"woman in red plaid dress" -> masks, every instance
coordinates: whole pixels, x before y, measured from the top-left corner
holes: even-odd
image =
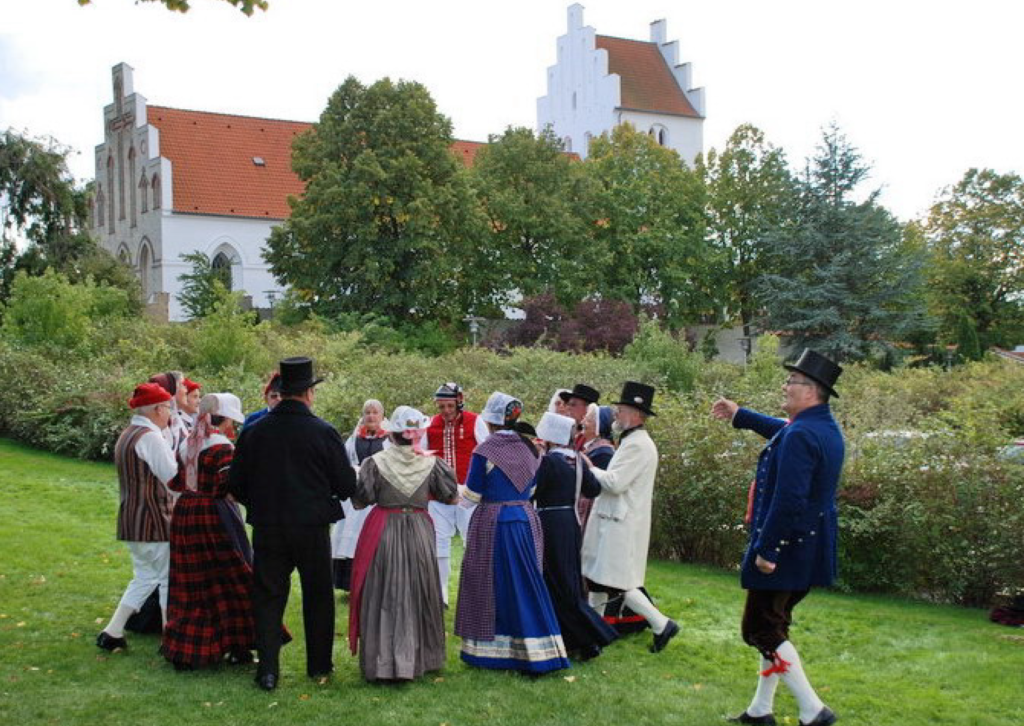
[[[179,670],[188,670],[219,662],[226,657],[232,663],[251,663],[255,640],[251,601],[252,583],[251,552],[237,504],[227,498],[228,474],[234,448],[228,437],[234,435],[234,423],[244,421],[238,398],[231,394],[208,394],[200,403],[199,418],[186,443],[184,477],[181,471],[171,486],[181,492],[172,515],[170,541],[171,558],[167,622],[164,629],[161,652]]]

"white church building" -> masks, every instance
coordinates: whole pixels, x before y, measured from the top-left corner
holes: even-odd
[[[134,89],[133,68],[122,62],[112,69],[113,102],[104,108],[104,141],[96,147],[94,235],[105,248],[138,271],[148,312],[158,318],[176,321],[187,318],[177,298],[182,286],[178,278],[192,269],[181,255],[202,251],[219,268],[230,270],[231,289],[243,291],[255,309],[268,309],[284,292],[261,255],[271,229],[289,216],[288,196],[300,196],[305,188],[290,166],[293,138],[311,127],[309,123],[152,106]],[[570,151],[585,159],[589,140],[626,121],[653,135],[661,144],[677,150],[688,163],[702,150],[703,89],[691,89],[689,64],[677,65],[678,44],[665,42],[665,21],[652,22],[650,42],[596,35],[593,28],[583,26],[581,5],[568,8],[569,32],[557,40],[557,64],[548,70],[548,94],[538,101],[538,129],[551,125]],[[455,141],[451,152],[469,166],[482,143]]]
[[[651,22],[649,42],[595,34],[595,28],[583,24],[583,7],[576,3],[568,8],[568,32],[557,39],[557,63],[547,70],[547,95],[539,99],[537,105],[538,128],[551,127],[566,149],[586,159],[591,140],[626,122],[654,137],[661,145],[676,150],[682,159],[691,164],[703,149],[703,123],[705,112],[704,88],[692,88],[692,71],[690,63],[679,63],[679,41],[668,42],[666,20]]]

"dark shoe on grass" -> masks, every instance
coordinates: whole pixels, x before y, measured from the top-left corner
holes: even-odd
[[[830,726],[836,722],[838,718],[831,709],[825,706],[812,721],[805,723],[800,721],[801,726]]]
[[[666,626],[661,633],[655,634],[653,638],[653,643],[650,649],[653,653],[659,652],[665,648],[669,641],[679,633],[680,629],[677,623],[669,618]]]
[[[776,726],[776,720],[772,714],[768,714],[761,716],[751,716],[745,711],[737,716],[727,718],[728,722],[747,724],[756,724],[764,726]]]
[[[119,650],[127,650],[128,646],[126,639],[124,637],[116,638],[110,635],[105,631],[101,631],[96,640],[96,645],[100,648],[112,652]]]
[[[258,674],[255,679],[255,682],[258,688],[265,691],[272,691],[276,689],[278,684],[278,675],[274,673],[266,673],[264,674]]]

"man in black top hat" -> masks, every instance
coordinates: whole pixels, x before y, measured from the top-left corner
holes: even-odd
[[[573,447],[578,450],[583,446],[582,429],[583,423],[589,404],[599,402],[600,395],[597,390],[585,384],[577,383],[571,391],[560,391],[558,395],[565,405],[565,414],[576,421],[576,436]]]
[[[830,726],[837,718],[812,689],[788,633],[793,609],[813,587],[830,586],[836,575],[838,529],[835,498],[844,456],[843,435],[829,408],[829,398],[837,395],[834,386],[843,369],[827,358],[807,348],[796,364],[784,366],[791,372],[783,385],[783,408],[789,420],[770,417],[739,407],[735,402],[722,398],[713,404],[712,415],[722,420],[731,420],[733,427],[753,430],[769,440],[759,457],[750,509],[750,535],[741,570],[741,585],[748,591],[742,622],[743,639],[762,654],[759,680],[753,700],[746,710],[731,721],[748,724],[776,724],[773,712],[774,693],[780,678],[792,692],[799,706],[801,726]]]
[[[324,379],[314,378],[311,358],[289,358],[279,362],[281,400],[258,425],[245,428],[239,436],[230,471],[230,491],[246,506],[247,520],[253,527],[254,573],[253,603],[259,664],[256,677],[258,687],[272,691],[278,683],[283,614],[289,597],[291,572],[298,568],[303,594],[303,616],[306,639],[307,672],[310,677],[324,677],[333,670],[332,651],[334,638],[335,612],[329,527],[342,516],[341,501],[355,493],[356,479],[345,453],[343,441],[335,428],[312,413],[317,384]]]

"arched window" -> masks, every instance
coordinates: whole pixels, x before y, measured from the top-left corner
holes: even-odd
[[[150,293],[150,277],[151,259],[149,246],[145,240],[141,247],[139,255],[139,273],[142,292],[142,298],[144,302],[148,302]]]
[[[114,161],[112,155],[108,155],[107,164],[107,188],[113,195],[114,181]],[[108,219],[108,234],[114,234],[114,199],[111,195],[110,203],[107,205]]]
[[[147,176],[145,171],[143,171],[138,186],[140,190],[141,208],[141,212],[144,213],[148,212],[149,204],[148,194],[149,184]]]
[[[563,145],[564,151],[568,152],[572,152],[572,140],[571,136],[566,135],[563,140]]]
[[[572,109],[574,112],[577,108],[577,93],[574,91],[572,94]]]
[[[161,208],[161,185],[159,175],[155,173],[152,178],[151,186],[153,197],[153,209],[156,210]]]
[[[231,269],[232,263],[230,258],[223,251],[217,253],[213,259],[211,266],[213,270],[224,285],[227,290],[232,290],[232,273]]]
[[[94,223],[95,228],[100,228],[104,225],[105,209],[105,197],[102,185],[97,185],[96,205]]]
[[[134,145],[129,150],[128,156],[129,168],[129,174],[128,176],[130,188],[130,227],[137,227],[137,195],[135,186],[130,183],[135,179],[136,161],[136,155]]]
[[[668,131],[662,124],[656,124],[650,128],[649,135],[661,146],[667,146],[668,142]]]
[[[590,132],[586,132],[584,136],[584,148],[585,152],[589,154],[591,144],[592,140],[592,135]]]
[[[117,258],[123,263],[127,265],[131,265],[130,253],[127,247],[123,244],[118,248]]]

